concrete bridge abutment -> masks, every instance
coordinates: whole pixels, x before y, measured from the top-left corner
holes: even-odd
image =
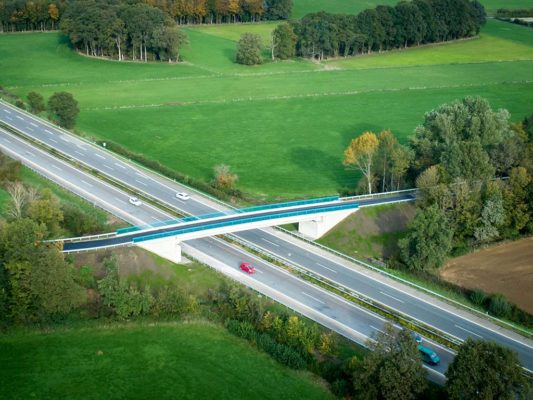
[[[350,209],[346,210],[342,210],[323,214],[308,221],[300,221],[298,225],[298,231],[303,235],[312,239],[318,239],[347,217],[359,209]]]

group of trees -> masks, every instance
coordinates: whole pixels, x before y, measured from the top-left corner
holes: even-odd
[[[0,32],[9,31],[15,31],[52,30],[57,28],[61,16],[67,5],[67,0],[0,0]]]
[[[414,161],[411,167],[419,192],[417,203],[417,213],[406,237],[399,242],[402,261],[410,268],[420,270],[439,267],[451,251],[459,252],[477,245],[505,238],[513,238],[533,230],[533,141],[532,116],[526,118],[522,123],[510,124],[507,110],[493,111],[487,101],[481,98],[466,98],[461,101],[443,105],[426,114],[423,124],[417,128],[410,145],[414,154]]]
[[[367,9],[356,15],[329,14],[325,12],[309,14],[298,21],[292,21],[291,26],[297,38],[295,50],[297,55],[321,60],[328,57],[347,56],[406,47],[428,43],[432,43],[458,39],[472,36],[478,33],[481,25],[485,23],[485,12],[483,6],[476,0],[414,0],[400,2],[394,7],[381,5],[373,9]]]
[[[174,21],[164,12],[157,8],[141,3],[132,5],[123,1],[87,0],[72,0],[65,11],[61,21],[61,29],[69,38],[74,47],[88,55],[113,57],[121,61],[127,58],[143,60],[158,60],[179,61],[179,49],[187,42],[187,36],[181,31],[176,29]]]
[[[292,11],[292,0],[145,0],[146,3],[159,8],[164,11],[174,19],[178,24],[226,23],[239,22],[253,22],[261,20],[273,20],[288,19]]]
[[[72,94],[67,92],[56,92],[52,95],[51,95],[46,105],[43,96],[35,92],[29,92],[27,96],[27,108],[33,113],[38,114],[44,111],[48,111],[49,118],[57,124],[67,129],[72,129],[75,125],[76,119],[79,113],[78,103],[74,98]],[[20,108],[25,109],[26,105],[21,99],[16,101],[16,105]]]
[[[129,7],[140,7],[145,11],[149,10],[145,6],[150,6],[159,10],[173,22],[180,24],[222,23],[239,22],[252,22],[262,20],[273,20],[288,19],[292,11],[292,0],[113,0],[99,2],[113,6],[123,4]],[[0,0],[0,32],[7,31],[52,30],[58,28],[58,23],[68,15],[71,20],[83,7],[94,8],[93,2],[89,1],[63,0]],[[86,18],[95,18],[105,21],[101,24],[95,22],[99,27],[108,30],[120,29],[116,26],[105,26],[105,23],[118,24],[109,11],[98,12],[93,9],[87,11]],[[146,15],[149,21],[150,16]]]
[[[370,132],[365,132],[357,138],[352,140],[344,154],[344,165],[358,170],[362,173],[364,178],[360,184],[366,186],[368,194],[378,189],[382,191],[398,190],[400,187],[407,172],[413,157],[413,152],[407,147],[400,144],[394,135],[390,130],[385,130],[377,134]]]

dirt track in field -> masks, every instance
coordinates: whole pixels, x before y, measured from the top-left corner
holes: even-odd
[[[450,260],[440,271],[441,277],[450,282],[470,289],[477,288],[481,289],[488,293],[500,293],[504,295],[511,301],[527,312],[533,315],[533,237],[495,246],[470,254]]]

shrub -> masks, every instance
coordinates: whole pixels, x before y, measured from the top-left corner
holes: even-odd
[[[503,295],[496,295],[491,298],[489,306],[489,312],[497,317],[505,317],[510,313],[511,306],[507,300]]]
[[[483,305],[487,297],[487,296],[483,290],[479,289],[476,289],[471,292],[470,296],[470,300],[475,304],[479,306]]]
[[[26,108],[24,102],[20,100],[16,100],[15,104],[16,106],[17,107],[23,110],[27,109]]]

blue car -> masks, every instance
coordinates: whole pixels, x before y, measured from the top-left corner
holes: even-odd
[[[421,353],[422,358],[423,362],[433,365],[438,365],[440,361],[440,357],[432,350],[424,346],[420,345],[418,345],[419,352]]]

